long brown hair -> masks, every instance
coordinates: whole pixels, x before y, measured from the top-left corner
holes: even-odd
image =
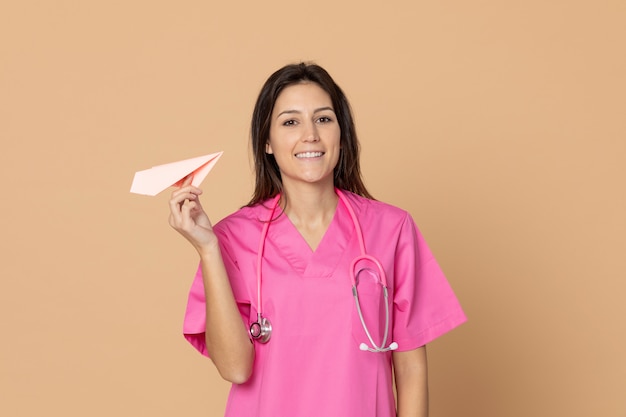
[[[334,186],[355,193],[367,198],[373,198],[367,190],[361,176],[359,157],[360,149],[350,105],[344,93],[324,68],[315,64],[300,63],[287,65],[273,73],[266,81],[260,92],[253,112],[251,126],[251,143],[255,168],[255,190],[252,198],[247,205],[252,206],[276,195],[282,191],[282,182],[279,168],[273,155],[266,153],[266,144],[268,143],[272,112],[277,98],[285,87],[302,82],[313,82],[320,86],[330,96],[341,131],[340,142],[341,147],[338,163],[334,170]]]

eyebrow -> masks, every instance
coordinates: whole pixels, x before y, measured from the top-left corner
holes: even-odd
[[[298,110],[293,109],[291,110],[287,110],[283,111],[276,116],[277,118],[284,114],[293,114],[302,113]],[[333,108],[329,106],[325,106],[325,107],[318,108],[314,110],[314,114],[318,113],[322,111],[326,111],[328,110],[333,112],[334,114],[334,110]]]

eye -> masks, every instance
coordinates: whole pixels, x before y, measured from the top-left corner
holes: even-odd
[[[326,116],[322,116],[317,119],[318,124],[319,123],[325,124],[323,123],[329,123],[333,121],[330,117]]]
[[[294,121],[296,120],[290,119],[285,121],[281,124],[284,126],[293,126],[298,122]]]

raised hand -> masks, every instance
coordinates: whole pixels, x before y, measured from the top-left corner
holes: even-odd
[[[189,241],[194,247],[201,254],[208,250],[212,250],[216,248],[218,243],[216,235],[214,234],[211,222],[200,202],[199,197],[203,191],[199,188],[191,185],[192,176],[188,176],[180,187],[173,192],[169,203],[170,209],[169,224]]]

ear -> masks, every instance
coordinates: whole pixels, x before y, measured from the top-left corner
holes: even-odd
[[[273,151],[269,142],[269,140],[266,144],[266,148],[265,152],[268,154],[273,154]]]

